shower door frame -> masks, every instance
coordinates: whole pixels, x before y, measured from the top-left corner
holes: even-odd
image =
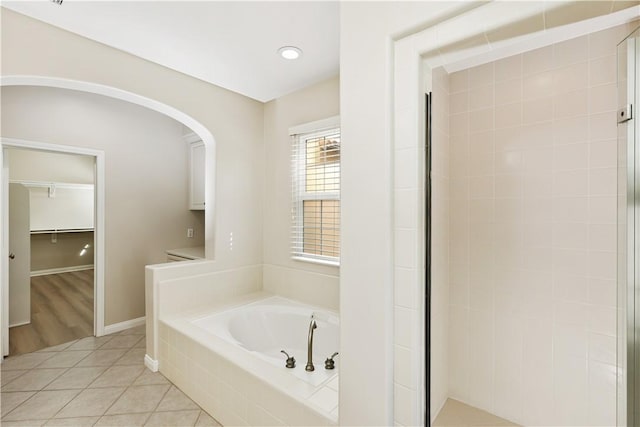
[[[432,100],[433,96],[432,92],[425,93],[425,167],[424,180],[425,190],[424,192],[425,204],[425,302],[424,324],[425,331],[425,386],[424,394],[425,416],[425,425],[430,425],[431,415],[430,401],[431,391],[431,238],[432,234],[431,223],[432,197],[431,175],[432,165]]]
[[[618,279],[623,283],[618,283],[618,310],[624,310],[626,315],[624,319],[619,319],[618,334],[626,333],[622,346],[618,348],[618,352],[624,352],[626,347],[626,360],[622,359],[623,354],[618,354],[619,381],[626,381],[626,387],[618,386],[619,393],[626,393],[625,400],[626,408],[619,409],[618,416],[626,415],[626,420],[617,419],[618,426],[634,426],[640,423],[640,344],[640,205],[640,133],[640,122],[637,117],[637,109],[639,99],[638,86],[640,82],[640,28],[637,28],[619,44],[618,52],[626,45],[626,98],[623,103],[619,98],[618,105],[626,109],[619,110],[618,119],[622,113],[630,115],[623,120],[619,120],[618,124],[624,125],[625,129],[619,131],[619,139],[621,131],[626,133],[626,177],[626,227],[623,231],[626,236],[625,258],[623,261],[626,274]]]

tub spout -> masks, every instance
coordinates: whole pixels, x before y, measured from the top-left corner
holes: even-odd
[[[308,339],[308,354],[307,363],[305,367],[305,370],[310,372],[315,370],[312,359],[313,345],[313,337],[314,331],[317,327],[317,325],[313,315],[312,314],[309,328]]]

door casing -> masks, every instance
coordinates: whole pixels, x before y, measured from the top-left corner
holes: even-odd
[[[8,218],[9,202],[8,198],[9,180],[9,172],[8,163],[4,152],[4,148],[18,148],[68,154],[75,154],[91,156],[95,157],[95,169],[94,184],[95,188],[94,233],[94,336],[104,336],[104,307],[105,295],[104,284],[105,262],[105,153],[101,150],[8,138],[0,138],[2,149],[0,153],[0,162],[3,166],[0,189],[0,197],[2,217],[0,263],[0,293],[2,300],[0,307],[0,316],[1,324],[0,333],[3,337],[0,341],[0,354],[5,357],[9,353],[9,302],[8,298],[9,280],[9,244],[8,233],[9,227]]]

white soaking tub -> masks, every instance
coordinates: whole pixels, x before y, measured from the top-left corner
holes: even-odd
[[[338,425],[338,383],[339,355],[335,357],[335,369],[325,370],[325,359],[339,350],[339,317],[337,313],[261,292],[241,297],[211,309],[171,316],[159,321],[160,349],[159,370],[224,425]],[[313,352],[314,371],[306,372],[308,335],[312,312],[317,325],[314,331]],[[296,366],[292,369],[285,367],[286,357],[280,350],[284,350],[296,359]]]
[[[324,361],[339,349],[339,318],[336,313],[307,306],[278,296],[275,296],[215,314],[209,315],[193,321],[195,325],[231,343],[239,346],[275,366],[297,376],[312,385],[318,385],[337,375],[339,366],[339,355],[334,358],[336,368],[328,371],[324,367]],[[314,312],[317,327],[314,331],[313,346],[313,362],[316,368],[313,372],[304,371],[308,356],[307,343],[311,316]],[[296,358],[296,368],[290,369],[285,367],[286,357],[282,350]]]

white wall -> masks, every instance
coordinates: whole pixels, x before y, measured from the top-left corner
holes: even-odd
[[[342,262],[340,283],[342,370],[340,389],[340,422],[344,425],[390,425],[394,423],[393,332],[393,273],[394,258],[416,261],[417,241],[410,237],[402,242],[416,249],[414,253],[394,253],[391,228],[393,168],[391,123],[392,115],[391,79],[393,75],[391,45],[394,36],[438,20],[444,14],[465,6],[455,2],[342,2],[341,7],[341,107],[343,148],[342,153],[342,226]],[[408,389],[399,387],[395,391],[398,416],[394,422],[418,423],[417,398]],[[403,326],[399,328],[417,334],[410,319],[395,319]],[[412,375],[420,375],[413,368]]]
[[[264,109],[264,142],[265,176],[263,187],[264,219],[264,246],[263,251],[264,273],[264,289],[311,304],[324,306],[335,310],[339,309],[339,267],[325,266],[291,259],[291,139],[288,128],[298,125],[339,115],[339,78],[336,77],[266,103]]]
[[[182,128],[179,123],[163,115],[135,105],[97,95],[62,89],[38,87],[3,87],[2,92],[2,136],[104,150],[106,169],[106,208],[105,325],[144,316],[144,265],[166,260],[164,249],[189,246],[190,241],[186,237],[186,228],[194,225],[193,214],[187,210],[187,150],[181,136]]]
[[[205,219],[207,237],[205,242],[208,256],[216,259],[216,269],[225,269],[262,263],[262,221],[263,105],[256,101],[92,41],[8,10],[2,9],[2,75],[45,76],[100,84],[130,92],[161,103],[183,113],[208,129],[215,138],[215,145],[208,146],[207,196],[209,201]],[[130,290],[125,284],[115,284],[114,294],[107,299],[106,324],[113,323],[141,316],[144,312],[142,269],[127,274],[140,274],[140,286],[135,288],[135,298],[127,298]],[[58,117],[55,129],[61,132],[71,132],[72,127],[60,126],[67,123],[75,124],[76,110],[71,114],[60,114],[47,109],[44,121],[53,124],[52,116]],[[130,163],[143,160],[151,164],[163,157],[162,151],[136,150],[132,141]],[[122,195],[132,200],[144,193],[128,184],[129,177],[116,178],[118,185],[123,185]],[[70,143],[62,141],[53,141],[49,135],[33,126],[27,130],[32,138],[47,142]],[[124,255],[138,260],[141,266],[158,258],[146,259],[124,246]],[[132,222],[128,217],[114,222],[107,219],[110,227],[126,230]],[[150,215],[141,215],[134,220],[157,226]],[[178,227],[182,236],[187,225],[183,223]],[[233,248],[229,244],[229,237],[233,232]],[[3,110],[3,132],[7,129]],[[142,136],[129,134],[131,141]],[[177,136],[183,132],[181,126],[177,126]],[[64,109],[72,109],[74,105],[65,105]],[[188,245],[172,243],[172,247]],[[113,168],[107,158],[107,168]],[[106,190],[111,193],[113,183]],[[70,135],[75,141],[79,135]],[[175,203],[185,207],[186,202]],[[163,209],[155,207],[157,213]],[[91,125],[100,126],[99,122]]]
[[[68,183],[83,184],[94,184],[94,165],[95,161],[92,156],[76,155],[29,150],[17,149],[8,149],[10,165],[10,180],[19,180]]]

